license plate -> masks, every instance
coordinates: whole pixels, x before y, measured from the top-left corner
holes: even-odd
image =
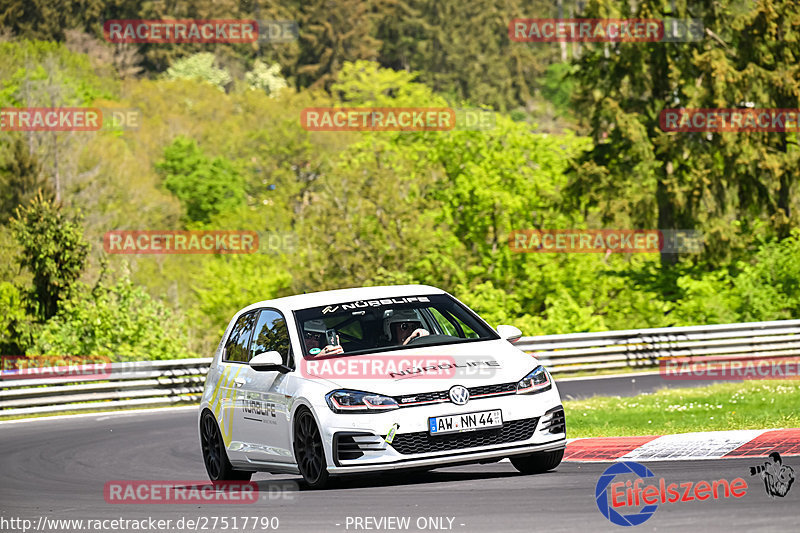
[[[501,427],[503,426],[501,410],[497,410],[487,411],[429,418],[429,433],[432,435],[437,435]]]

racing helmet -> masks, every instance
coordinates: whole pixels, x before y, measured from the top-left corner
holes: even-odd
[[[423,320],[418,310],[412,309],[400,309],[398,310],[388,310],[384,312],[383,325],[384,334],[388,340],[402,343],[415,330],[419,328],[423,328]]]
[[[322,319],[315,319],[304,322],[303,327],[303,334],[305,343],[307,348],[316,348],[324,346],[325,342],[326,325]]]

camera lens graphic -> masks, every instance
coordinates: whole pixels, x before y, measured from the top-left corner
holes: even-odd
[[[653,515],[658,508],[657,504],[643,506],[638,512],[623,515],[614,510],[609,499],[607,488],[617,475],[634,474],[641,478],[647,478],[654,477],[653,472],[643,465],[630,461],[616,463],[605,470],[598,480],[595,493],[598,508],[603,515],[613,523],[622,526],[634,526],[645,522]]]

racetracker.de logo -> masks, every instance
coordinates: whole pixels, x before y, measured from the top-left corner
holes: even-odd
[[[339,108],[316,107],[304,109],[301,113],[301,126],[308,131],[448,131],[456,128],[456,113],[453,109],[440,107],[400,108],[377,107]]]
[[[112,372],[110,358],[103,356],[83,357],[64,355],[59,356],[51,355],[30,355],[28,356],[0,356],[0,380],[42,379],[49,380],[77,380],[100,379],[108,378]]]
[[[154,480],[137,481],[127,480],[106,481],[104,488],[104,500],[110,504],[250,504],[259,501],[259,489],[257,484],[253,482],[237,481],[216,482],[212,483],[201,481],[176,481]]]
[[[554,19],[514,19],[509,23],[508,32],[509,37],[512,41],[523,42],[660,42],[664,37],[664,25],[662,21],[655,19]]]
[[[660,113],[659,120],[661,129],[666,132],[800,132],[800,109],[790,109],[770,108],[766,109],[752,108],[677,108],[675,109],[665,109]]]
[[[204,20],[148,20],[133,19],[129,20],[107,20],[103,26],[103,33],[106,40],[113,43],[252,43],[257,41],[259,37],[258,23],[254,20],[224,19]]]
[[[99,108],[79,107],[65,107],[43,108],[29,107],[31,108],[0,108],[0,131],[99,131],[103,125],[103,113]]]
[[[654,479],[652,483],[645,485],[645,479],[655,478],[654,473],[646,467],[636,462],[627,461],[617,463],[607,468],[599,478],[595,490],[596,503],[600,512],[614,524],[622,526],[634,526],[644,523],[656,512],[659,503],[680,503],[733,497],[738,498],[745,496],[748,486],[744,478],[738,477],[730,481],[721,479],[710,482],[704,480],[697,482],[668,483],[664,478]]]
[[[783,379],[800,379],[800,361],[791,361],[767,358],[754,361],[749,355],[738,360],[729,356],[702,356],[700,357],[679,357],[659,360],[659,373],[663,379],[672,380],[714,380]]]
[[[457,376],[461,379],[475,378],[482,379],[493,376],[500,366],[499,362],[488,357],[420,356],[382,355],[374,356],[365,355],[361,356],[348,356],[322,357],[300,360],[301,376],[313,378],[335,379],[339,378],[362,379],[396,379],[409,378],[432,379],[451,379]]]
[[[258,234],[253,231],[233,231],[229,230],[201,231],[112,230],[104,235],[103,246],[106,253],[117,254],[246,254],[253,253],[258,250],[259,242]]]
[[[508,238],[508,244],[512,252],[539,253],[658,253],[697,252],[702,249],[702,238],[698,232],[691,230],[602,229],[525,229],[523,230],[512,230]]]

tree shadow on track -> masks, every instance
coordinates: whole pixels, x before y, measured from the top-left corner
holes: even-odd
[[[523,475],[515,471],[484,471],[479,470],[467,471],[463,470],[459,471],[445,470],[452,467],[444,467],[440,470],[416,470],[367,474],[351,475],[332,478],[330,486],[324,492],[366,488],[429,484],[434,483],[466,481],[478,481],[488,479],[498,479],[516,477]],[[270,487],[283,486],[285,491],[290,484],[298,491],[311,491],[299,476],[282,480],[260,480],[256,482],[259,486],[259,490],[264,492],[269,491]]]

